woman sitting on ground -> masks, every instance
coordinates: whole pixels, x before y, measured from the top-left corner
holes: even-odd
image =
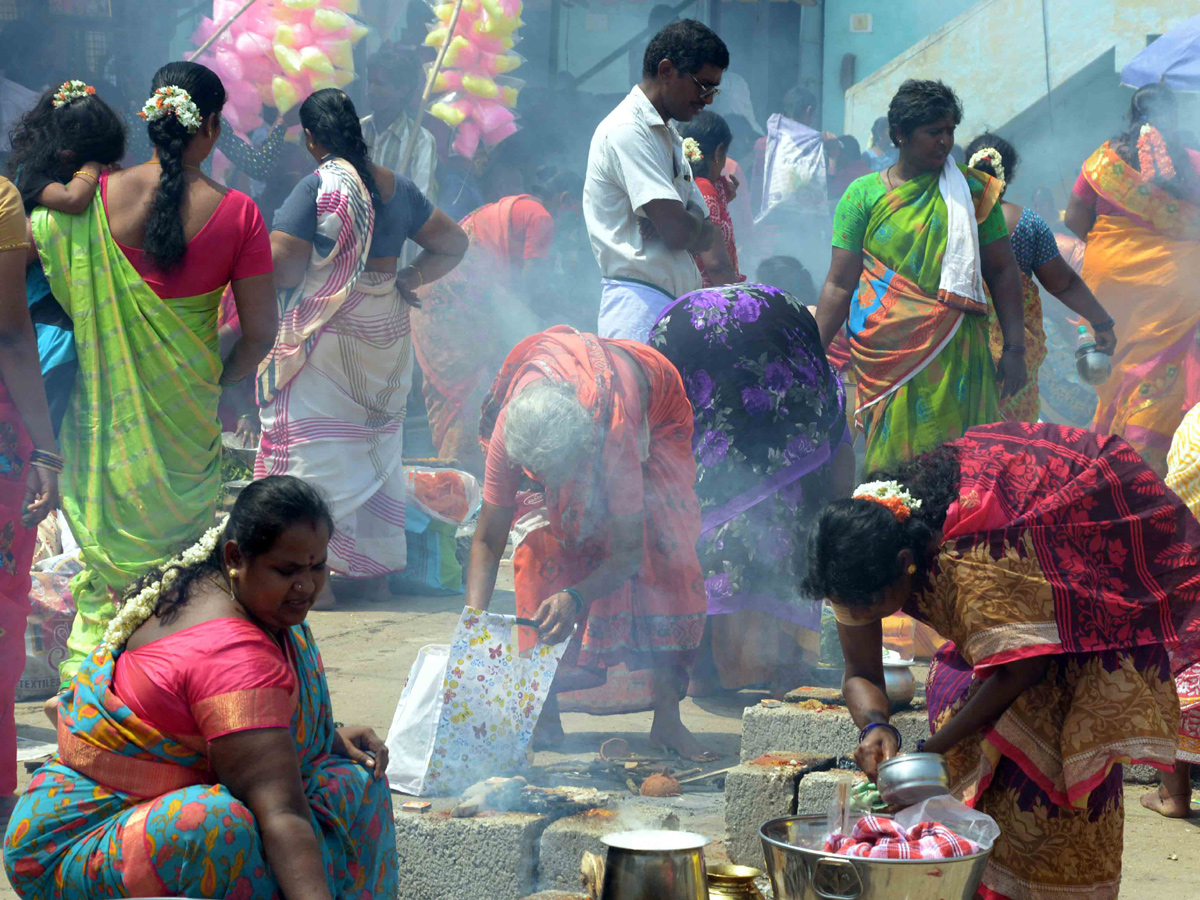
[[[333,524],[328,507],[315,490],[296,478],[281,476],[253,482],[242,491],[226,524],[207,533],[192,548],[135,582],[99,648],[85,661],[58,711],[59,752],[39,770],[14,811],[3,849],[9,881],[23,900],[59,897],[169,896],[306,900],[396,896],[397,868],[385,746],[370,728],[336,727],[318,649],[304,619],[326,580],[326,561]]]
[[[1146,763],[1172,771],[1181,708],[1171,676],[1200,659],[1200,566],[1192,549],[1200,540],[1200,524],[1124,440],[1060,426],[1006,423],[974,427],[961,438],[884,474],[822,510],[810,540],[805,588],[832,603],[846,660],[844,690],[853,719],[862,730],[854,760],[874,779],[879,763],[900,751],[900,734],[890,723],[881,654],[883,618],[902,610],[951,640],[935,656],[926,682],[931,736],[913,749],[945,754],[955,797],[995,818],[1001,829],[984,874],[982,896],[991,900],[1060,896],[1116,899],[1119,890],[1123,833],[1122,763]]]
[[[605,685],[609,669],[652,670],[653,710],[652,743],[700,762],[714,759],[680,721],[680,706],[704,628],[706,604],[696,547],[701,521],[692,444],[692,410],[678,372],[662,355],[640,342],[600,338],[559,325],[525,340],[509,353],[484,407],[480,435],[487,445],[484,499],[474,538],[466,589],[467,607],[487,609],[511,529],[515,548],[512,557],[518,615],[539,621],[542,639],[553,644],[573,637],[551,689],[553,694]],[[543,711],[534,740],[543,748],[563,739],[554,696]]]

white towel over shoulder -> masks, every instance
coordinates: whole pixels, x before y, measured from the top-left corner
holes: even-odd
[[[950,156],[946,161],[939,179],[939,189],[947,206],[947,242],[941,270],[938,298],[949,305],[959,308],[986,310],[988,303],[982,277],[980,249],[974,204],[967,179]]]

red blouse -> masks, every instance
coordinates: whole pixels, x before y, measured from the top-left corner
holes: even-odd
[[[738,272],[738,259],[732,218],[728,210],[727,190],[724,178],[719,179],[715,184],[707,178],[696,177],[695,182],[705,199],[709,209],[711,219],[719,228],[735,272]],[[702,278],[702,288],[714,287],[714,283],[698,253],[693,255]],[[741,282],[746,281],[746,277],[739,272],[736,281]]]
[[[273,272],[269,235],[258,207],[248,195],[233,189],[228,189],[210,218],[189,242],[181,264],[169,273],[159,272],[140,249],[117,244],[138,273],[161,299],[195,297],[209,293],[232,281]],[[107,214],[108,172],[101,176],[101,194]]]

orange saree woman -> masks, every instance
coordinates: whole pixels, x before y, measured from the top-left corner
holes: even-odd
[[[1200,153],[1179,153],[1180,165],[1190,165],[1192,172],[1169,170],[1174,177],[1167,182],[1158,166],[1144,173],[1123,158],[1114,142],[1106,142],[1084,163],[1068,212],[1068,224],[1087,239],[1081,276],[1113,318],[1118,341],[1111,378],[1097,388],[1098,403],[1090,431],[1123,436],[1161,477],[1167,473],[1166,458],[1172,438],[1182,419],[1187,388],[1184,366],[1194,344],[1200,312],[1194,296],[1195,285],[1200,282],[1200,207],[1194,186],[1200,178]]]
[[[693,757],[706,755],[680,722],[678,708],[705,625],[706,600],[696,546],[702,517],[695,491],[696,468],[692,445],[692,410],[678,372],[662,355],[642,343],[604,339],[559,325],[525,340],[510,352],[484,406],[480,433],[488,453],[483,506],[472,553],[467,592],[468,606],[486,606],[512,521],[513,563],[518,615],[545,620],[548,608],[570,610],[571,594],[580,595],[571,620],[577,627],[554,686],[555,692],[604,684],[607,671],[623,664],[629,670],[652,669],[654,676],[655,741]],[[521,486],[522,466],[510,457],[513,430],[508,425],[509,407],[521,392],[538,382],[569,385],[580,406],[594,420],[603,442],[566,482]],[[560,632],[543,626],[543,639],[570,638],[569,626]],[[625,534],[627,522],[641,522],[640,531]],[[632,558],[628,571],[612,562]],[[630,554],[624,545],[632,541],[638,547]]]

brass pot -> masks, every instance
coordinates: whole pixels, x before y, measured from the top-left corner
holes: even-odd
[[[755,880],[763,874],[761,870],[750,867],[731,864],[708,865],[707,871],[709,900],[766,900],[755,884]]]

